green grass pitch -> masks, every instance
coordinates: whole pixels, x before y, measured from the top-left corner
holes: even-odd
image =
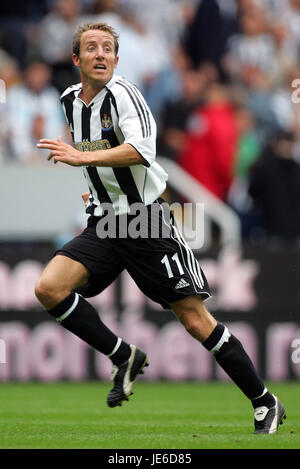
[[[94,449],[232,449],[300,449],[300,414],[299,383],[295,382],[269,384],[269,389],[280,397],[286,408],[287,418],[276,435],[253,435],[253,415],[251,406],[248,401],[236,387],[229,383],[212,383],[190,382],[179,383],[157,382],[137,382],[134,387],[134,395],[120,407],[109,409],[106,404],[106,397],[111,385],[106,382],[48,383],[0,383],[0,449],[56,449]]]

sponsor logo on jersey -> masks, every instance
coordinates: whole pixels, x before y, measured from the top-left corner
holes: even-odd
[[[78,142],[74,144],[76,149],[83,152],[86,151],[93,151],[107,149],[111,148],[111,146],[108,140],[106,139],[90,141],[86,139],[82,139],[84,140],[80,142]]]

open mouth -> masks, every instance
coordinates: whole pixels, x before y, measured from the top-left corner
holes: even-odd
[[[106,68],[104,64],[98,64],[94,66],[94,69],[99,70],[106,70]]]

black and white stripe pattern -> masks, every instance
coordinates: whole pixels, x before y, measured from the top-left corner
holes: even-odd
[[[120,168],[113,168],[114,174],[123,193],[127,195],[128,201],[130,205],[137,202],[142,202],[141,197],[137,189],[133,176],[129,167],[122,167]],[[111,113],[112,95],[109,90],[104,99],[100,109],[100,118],[101,122],[105,115],[111,119],[112,117]],[[119,145],[123,141],[119,141],[113,127],[105,131],[105,137],[110,141],[111,147],[115,147]],[[102,129],[102,133],[104,132]]]
[[[207,297],[211,297],[210,293],[205,291],[205,288],[207,288],[206,282],[204,280],[200,266],[191,249],[176,226],[175,223],[169,222],[165,219],[163,208],[161,206],[162,218],[163,222],[170,231],[170,238],[176,242],[178,246],[179,257],[181,262],[184,267],[186,272],[189,276],[192,284],[196,293],[207,293]]]
[[[188,245],[184,239],[182,235],[175,225],[171,225],[171,229],[173,230],[173,238],[179,245],[180,250],[186,267],[190,274],[191,279],[195,287],[199,287],[202,290],[204,286],[204,282],[199,264],[194,255],[191,249]]]
[[[151,125],[150,121],[148,108],[142,96],[135,86],[126,80],[117,80],[116,83],[124,88],[128,94],[137,112],[139,118],[143,136],[143,138],[148,138],[151,134]]]
[[[162,169],[155,161],[155,146],[156,128],[154,119],[143,97],[136,87],[124,79],[118,76],[114,76],[111,80],[92,100],[88,106],[80,99],[79,95],[82,88],[81,84],[74,85],[66,90],[61,97],[62,104],[72,135],[73,141],[81,151],[88,151],[111,148],[124,143],[131,144],[144,159],[145,164],[117,168],[89,166],[82,168],[91,193],[87,212],[100,217],[103,213],[102,203],[111,203],[116,214],[129,213],[131,203],[139,202],[148,205],[158,198],[166,187],[165,183],[167,176]]]
[[[86,170],[88,178],[97,194],[97,198],[100,202],[104,203],[111,203],[112,201],[100,178],[96,167],[88,166]],[[87,107],[83,104],[81,112],[81,125],[82,131],[81,133],[83,141],[85,139],[91,142],[91,126],[92,106]]]
[[[74,130],[73,111],[73,102],[75,98],[75,93],[70,93],[72,94],[67,95],[66,99],[62,100],[62,104],[70,130],[72,137],[73,143],[74,141]]]

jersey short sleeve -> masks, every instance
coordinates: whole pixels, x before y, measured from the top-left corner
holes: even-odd
[[[156,124],[149,108],[144,98],[138,89],[125,79],[119,77],[115,82],[112,91],[115,97],[118,115],[118,125],[124,137],[124,142],[133,146],[146,161],[149,167],[154,162],[156,153]]]

